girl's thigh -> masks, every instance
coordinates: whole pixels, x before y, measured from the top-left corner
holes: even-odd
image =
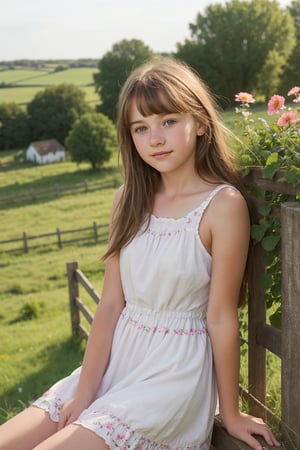
[[[80,450],[84,449],[93,450],[109,450],[109,447],[105,443],[103,439],[99,437],[96,433],[79,425],[72,424],[64,428],[36,446],[33,450]]]
[[[42,409],[32,406],[23,411],[2,425],[0,427],[0,450],[30,450],[38,444],[43,441],[57,431],[57,424],[51,420],[49,414]]]

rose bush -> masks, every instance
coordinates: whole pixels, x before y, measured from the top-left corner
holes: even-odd
[[[255,168],[261,168],[264,178],[270,179],[279,174],[278,182],[284,181],[296,187],[300,185],[300,86],[295,86],[287,93],[288,97],[292,97],[293,101],[287,107],[285,97],[276,94],[271,97],[267,106],[267,113],[271,116],[277,115],[275,121],[252,115],[251,106],[256,100],[250,93],[242,92],[236,94],[235,99],[240,105],[235,109],[239,119],[235,122],[242,136],[242,148],[240,152],[240,162],[245,174]],[[267,305],[270,309],[269,319],[272,325],[280,328],[281,310],[281,274],[280,245],[281,241],[280,230],[280,216],[273,211],[283,203],[290,200],[300,201],[300,193],[295,196],[272,192],[259,192],[260,204],[259,210],[260,216],[258,223],[252,225],[251,234],[254,243],[260,243],[264,249],[264,261],[266,268],[265,273],[261,279],[261,286],[265,291]]]
[[[282,178],[278,181],[285,181],[295,186],[300,185],[300,87],[295,86],[288,92],[288,96],[293,97],[293,103],[298,106],[294,109],[290,106],[286,108],[285,101],[285,97],[278,95],[274,95],[269,99],[267,111],[269,115],[280,115],[273,124],[263,118],[254,119],[249,106],[255,102],[255,98],[250,94],[246,92],[241,92],[236,95],[235,100],[240,103],[236,110],[241,119],[236,122],[243,134],[243,141],[245,145],[241,154],[241,165],[250,170],[256,167],[262,167],[265,178],[272,179],[276,172],[281,170]]]

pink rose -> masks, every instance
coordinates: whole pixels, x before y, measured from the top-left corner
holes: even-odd
[[[282,115],[277,122],[277,125],[282,126],[288,126],[293,123],[297,121],[296,111],[289,111],[282,114]]]
[[[240,102],[245,104],[254,103],[255,101],[254,97],[250,94],[246,92],[241,92],[235,95],[235,101]]]
[[[268,104],[268,114],[270,115],[278,113],[279,110],[285,108],[285,99],[283,96],[277,95],[273,95],[269,101]]]

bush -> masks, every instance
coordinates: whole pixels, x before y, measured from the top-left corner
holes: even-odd
[[[91,163],[93,169],[101,167],[105,162],[109,160],[113,151],[117,146],[117,139],[115,126],[108,117],[100,113],[87,113],[76,121],[66,140],[66,147],[70,154],[73,161],[80,163],[86,161]]]

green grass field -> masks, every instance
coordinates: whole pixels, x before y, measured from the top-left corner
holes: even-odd
[[[21,69],[0,71],[0,84],[4,83],[9,85],[9,87],[1,88],[0,91],[0,102],[14,102],[23,106],[27,104],[32,100],[36,93],[44,89],[48,86],[64,83],[69,84],[74,84],[82,89],[86,94],[86,100],[91,105],[99,103],[99,96],[95,91],[93,75],[98,70],[94,68],[73,68],[57,72],[44,70],[25,70]]]
[[[10,254],[0,253],[0,423],[32,400],[58,378],[64,376],[81,363],[84,344],[72,340],[71,331],[66,274],[66,262],[70,260],[78,260],[81,268],[100,292],[104,268],[101,257],[105,250],[105,244],[94,245],[77,243],[68,245],[59,250],[55,246],[33,250],[28,253]],[[1,211],[1,240],[19,235],[24,229],[36,234],[49,231],[59,225],[70,229],[88,226],[93,220],[103,224],[108,224],[111,205],[115,189],[111,188],[100,191],[63,197],[36,204],[19,205],[15,207],[8,206]],[[48,186],[57,181],[72,185],[81,180],[88,179],[90,183],[97,179],[104,180],[110,177],[114,180],[120,176],[114,160],[98,173],[91,172],[86,164],[79,167],[72,163],[65,163],[40,167],[26,166],[22,168],[13,161],[13,153],[3,151],[0,155],[1,162],[0,173],[0,196],[5,195],[14,186],[16,194],[31,186],[42,187]],[[22,320],[24,313],[22,309],[29,304],[29,308],[37,308],[41,311],[35,320]]]

